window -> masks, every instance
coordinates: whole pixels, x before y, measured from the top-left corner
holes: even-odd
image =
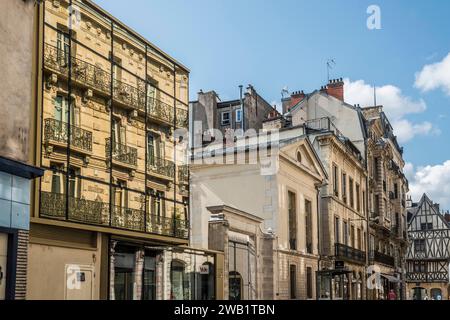
[[[58,30],[57,35],[57,57],[58,61],[61,66],[68,66],[69,62],[70,42],[70,38],[68,34],[62,31]]]
[[[298,151],[297,154],[297,160],[300,164],[302,161],[302,155],[300,151]]]
[[[290,299],[295,299],[297,298],[297,294],[296,277],[297,276],[296,267],[295,265],[290,265]]]
[[[379,181],[380,180],[379,167],[379,158],[377,157],[375,158],[374,159],[374,176],[376,181]]]
[[[313,252],[313,238],[312,213],[312,205],[311,201],[307,200],[305,200],[305,212],[306,232],[306,252],[310,254],[314,253]]]
[[[52,179],[51,192],[55,194],[60,194],[64,193],[65,178],[65,174],[63,173],[64,169],[64,165],[62,164],[54,164],[54,163],[50,165],[53,171],[52,174]]]
[[[425,254],[426,250],[426,240],[424,239],[418,239],[414,240],[414,248],[415,254]]]
[[[126,181],[118,180],[117,185],[112,186],[113,196],[113,206],[123,208],[127,208],[128,206],[128,193],[126,189]]]
[[[351,224],[350,231],[350,237],[351,247],[354,248],[356,247],[355,230],[355,227],[352,225]]]
[[[333,166],[333,190],[334,196],[338,197],[339,195],[339,187],[338,182],[339,184],[338,175],[338,168],[334,163]]]
[[[354,183],[352,178],[349,178],[349,192],[350,204],[351,208],[354,208]]]
[[[178,261],[172,261],[171,268],[171,296],[173,300],[184,300],[188,297],[185,297],[185,267],[183,263]]]
[[[289,245],[291,250],[297,250],[297,228],[296,207],[296,197],[295,193],[291,192],[288,192],[288,212],[289,234]]]
[[[379,217],[380,213],[380,203],[379,199],[380,201],[379,195],[375,195],[374,202],[374,209],[375,217]]]
[[[306,278],[307,295],[307,299],[313,299],[313,274],[312,269],[311,267],[307,267]]]
[[[79,168],[71,167],[69,171],[69,183],[68,187],[69,193],[69,197],[75,198],[79,198],[81,194],[81,182],[79,177],[81,173]]]
[[[153,224],[157,224],[161,223],[161,218],[166,216],[165,215],[165,204],[164,200],[165,196],[165,193],[161,191],[156,191],[151,189],[150,192],[151,196],[149,200],[150,201],[151,219],[151,220]]]
[[[360,212],[361,210],[360,192],[360,188],[359,184],[356,184],[356,201],[357,211]]]
[[[119,58],[115,56],[113,58],[113,75],[115,80],[121,81],[122,79],[122,60]],[[119,89],[120,91],[120,88]]]
[[[125,127],[122,126],[120,120],[114,117],[113,121],[112,130],[113,152],[116,153],[120,151],[118,150],[120,145],[126,145],[126,132]]]
[[[158,135],[151,132],[150,131],[147,135],[147,146],[148,164],[152,166],[156,165],[158,160],[164,158],[164,156],[162,155],[164,148],[161,141],[161,137]]]
[[[357,248],[359,250],[363,250],[363,246],[362,242],[363,242],[361,229],[358,228],[357,231],[357,245],[358,243]]]
[[[228,110],[228,112],[225,112],[221,113],[221,122],[222,126],[230,125],[231,121],[231,114]]]
[[[184,210],[183,209],[184,219],[186,221],[188,221],[189,215],[189,197],[185,197],[181,198],[183,199],[183,208]]]
[[[422,223],[421,226],[421,231],[425,231],[432,230],[433,228],[433,223]]]
[[[346,173],[343,173],[342,176],[342,190],[343,200],[347,205],[347,177]]]
[[[394,199],[398,199],[399,197],[399,192],[398,185],[396,182],[394,185]]]
[[[414,272],[419,273],[426,273],[427,271],[426,262],[424,261],[414,261],[413,264],[413,268]]]
[[[234,112],[236,113],[235,117],[236,115],[236,123],[238,123],[242,122],[242,109],[238,109]]]
[[[73,103],[69,105],[69,100],[67,96],[58,95],[55,99],[54,103],[54,116],[55,120],[56,120],[63,123],[69,123],[69,117],[70,119],[70,124],[74,125],[78,124],[75,121],[76,117],[75,116],[75,112],[74,108]],[[61,134],[64,134],[64,130],[61,129]]]
[[[343,237],[344,245],[348,245],[348,225],[346,221],[344,221],[343,226]]]
[[[336,244],[340,243],[340,219],[339,217],[335,217],[335,242]]]
[[[365,215],[366,211],[366,194],[364,190],[362,193],[362,211]]]

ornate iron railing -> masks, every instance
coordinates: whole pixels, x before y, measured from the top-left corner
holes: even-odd
[[[340,259],[345,260],[352,262],[361,264],[365,264],[366,260],[366,253],[362,251],[356,249],[342,244],[335,244],[335,255],[336,259]]]
[[[148,117],[164,122],[170,125],[173,125],[174,117],[174,107],[155,98],[148,97],[147,103],[147,107]]]
[[[69,221],[100,225],[109,225],[109,205],[99,201],[92,201],[73,197],[66,197],[66,195],[62,194],[46,192],[41,192],[41,204],[40,211],[42,216],[59,219],[64,219],[68,218]],[[68,198],[69,202],[68,208],[69,208],[68,214],[66,217],[66,202]]]
[[[189,235],[189,231],[188,227],[189,225],[188,221],[180,219],[160,216],[149,214],[147,216],[147,232],[163,235],[169,236],[173,236],[177,238],[187,239]]]
[[[188,128],[189,124],[189,122],[188,111],[186,110],[181,109],[177,109],[176,122],[177,127],[180,128]]]
[[[388,266],[395,267],[395,258],[391,256],[381,253],[377,251],[373,251],[370,255],[370,259],[372,262],[376,262],[384,264]]]
[[[123,104],[144,112],[145,110],[145,90],[142,90],[142,87],[145,88],[145,84],[143,83],[139,85],[140,88],[135,87],[116,79],[114,80],[113,91],[114,92],[113,96],[115,100],[120,102]]]
[[[137,166],[137,149],[135,148],[129,147],[125,145],[113,142],[112,149],[112,159],[119,162],[129,165],[133,166]],[[107,157],[111,159],[111,138],[106,138],[106,144],[105,148]]]
[[[110,73],[104,70],[99,67],[77,58],[73,57],[71,58],[72,68],[71,78],[75,81],[108,94],[110,91],[111,78]],[[69,62],[68,53],[49,44],[44,44],[44,66],[49,69],[57,72],[67,77],[68,73]]]
[[[189,183],[189,166],[187,165],[183,165],[178,167],[178,180],[183,183]]]
[[[68,143],[69,129],[69,124],[55,119],[45,119],[44,137],[45,141],[53,141],[61,143]],[[92,132],[82,129],[71,124],[70,129],[70,143],[71,147],[75,147],[92,153]]]
[[[145,232],[145,212],[141,210],[127,208],[116,206],[112,206],[112,226],[118,228],[136,231]]]
[[[167,177],[173,179],[175,176],[175,166],[174,162],[167,160],[154,157],[149,157],[148,162],[148,170],[152,173]]]

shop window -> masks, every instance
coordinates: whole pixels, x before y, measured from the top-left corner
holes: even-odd
[[[186,300],[185,293],[185,283],[186,279],[185,270],[185,264],[180,261],[173,261],[171,265],[171,296],[172,300]]]
[[[229,300],[234,300],[234,301],[238,300],[242,300],[243,286],[243,281],[242,276],[237,272],[233,271],[229,273]]]

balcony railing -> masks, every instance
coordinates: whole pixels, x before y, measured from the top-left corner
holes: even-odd
[[[336,259],[341,259],[360,264],[365,264],[366,260],[366,253],[362,251],[353,248],[342,244],[335,244],[335,255]]]
[[[170,125],[173,125],[174,117],[174,107],[155,98],[148,97],[147,102],[147,107],[148,117],[152,118],[158,121],[164,122]]]
[[[44,136],[45,141],[52,141],[67,144],[70,139],[71,147],[75,147],[88,152],[92,152],[92,132],[82,129],[73,125],[70,126],[70,138],[68,140],[69,134],[69,124],[55,119],[45,119],[45,123]]]
[[[113,96],[115,100],[123,104],[144,112],[145,110],[145,91],[138,88],[125,83],[119,80],[115,79],[113,89],[114,94]],[[141,83],[140,87],[145,87],[145,83]]]
[[[147,214],[142,210],[111,206],[111,213],[109,204],[98,201],[94,201],[71,197],[67,197],[65,194],[46,192],[41,192],[40,216],[47,218],[79,223],[109,227],[120,229],[168,236],[183,239],[188,239],[189,233],[189,221],[181,219]],[[69,199],[69,210],[66,216],[66,204]]]
[[[154,157],[150,157],[148,160],[148,171],[151,171],[150,172],[170,179],[174,179],[175,175],[175,166],[174,162],[167,160]]]
[[[124,164],[133,166],[137,166],[137,149],[135,148],[129,147],[125,145],[113,142],[112,149],[112,159],[119,162]],[[107,157],[110,158],[111,150],[111,139],[107,137],[106,142],[106,146],[105,148]]]
[[[178,178],[179,182],[184,183],[189,183],[189,167],[188,165],[178,166]]]
[[[69,221],[71,221],[99,225],[109,225],[109,206],[103,202],[97,201],[93,201],[72,197],[68,197],[69,203],[68,208],[70,208],[66,217],[66,204],[67,198],[65,194],[44,192],[41,192],[41,204],[40,209],[41,215],[45,217],[65,220],[67,217]]]
[[[395,261],[394,257],[381,253],[377,251],[373,251],[370,256],[370,260],[373,262],[381,263],[382,264],[393,267],[395,266]]]
[[[106,94],[109,94],[110,90],[111,78],[110,73],[104,70],[99,67],[74,57],[71,58],[72,68],[71,79],[79,83],[93,88]],[[44,48],[44,66],[49,69],[57,72],[67,77],[68,77],[68,71],[69,64],[68,53],[53,46],[45,43]]]
[[[188,111],[181,109],[177,109],[177,119],[176,123],[177,127],[182,128],[188,128],[189,124]]]

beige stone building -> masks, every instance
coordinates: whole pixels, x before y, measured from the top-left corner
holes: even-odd
[[[186,164],[183,143],[175,137],[188,128],[188,100],[189,70],[131,29],[90,1],[66,1],[46,0],[38,7],[39,31],[38,101],[37,105],[36,164],[47,170],[34,192],[36,204],[32,209],[28,283],[28,299],[133,299],[137,300],[166,299],[209,299],[220,297],[213,287],[195,285],[213,279],[216,271],[215,254],[187,248],[189,236],[189,175]],[[203,265],[212,266],[205,275]]]
[[[246,298],[261,299],[316,299],[316,273],[319,261],[318,236],[318,191],[326,179],[326,174],[314,149],[304,134],[302,127],[284,131],[277,137],[262,133],[249,138],[246,147],[241,146],[239,138],[235,146],[227,148],[224,154],[221,147],[207,151],[203,150],[195,155],[191,168],[192,182],[192,246],[207,250],[213,243],[215,251],[221,248],[216,245],[221,242],[210,235],[211,230],[222,230],[225,240],[230,238],[229,231],[233,231],[234,243],[239,243],[244,251],[256,258],[245,258],[250,267],[237,269],[242,261],[229,252],[240,252],[232,246],[222,246],[225,253],[225,267],[228,271],[224,292],[228,292],[228,299]],[[248,286],[242,286],[247,280]]]
[[[373,271],[381,273],[381,284],[372,287],[368,296],[373,299],[386,299],[390,290],[394,290],[397,294],[398,299],[406,299],[405,271],[405,259],[407,248],[407,225],[406,196],[409,191],[408,182],[403,172],[405,163],[403,159],[403,148],[399,146],[392,127],[383,111],[381,106],[363,108],[362,110],[367,123],[367,162],[369,193],[368,197],[370,228],[369,240],[369,264],[374,267]]]

